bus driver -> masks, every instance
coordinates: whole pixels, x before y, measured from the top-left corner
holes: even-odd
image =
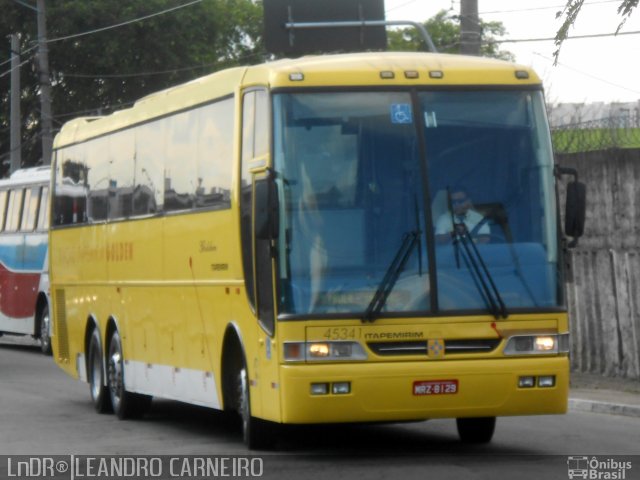
[[[436,242],[440,244],[447,243],[453,239],[454,222],[456,226],[464,224],[468,233],[469,233],[476,243],[488,243],[490,236],[490,228],[488,224],[484,219],[483,215],[474,210],[472,201],[466,189],[462,187],[455,187],[450,190],[450,203],[452,212],[448,211],[439,216],[436,222],[435,228]]]

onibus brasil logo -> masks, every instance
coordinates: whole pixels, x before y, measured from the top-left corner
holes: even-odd
[[[632,462],[620,460],[612,458],[603,459],[595,457],[583,456],[569,456],[567,460],[568,474],[569,479],[580,478],[587,480],[626,480],[627,471],[632,468]]]

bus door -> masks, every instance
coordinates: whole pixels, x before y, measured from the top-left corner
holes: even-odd
[[[243,185],[250,186],[251,199],[243,198],[245,208],[251,211],[250,242],[245,242],[245,276],[248,287],[248,295],[254,306],[257,334],[257,345],[246,348],[247,360],[254,385],[259,391],[260,404],[252,401],[256,413],[260,412],[263,418],[278,421],[280,417],[280,409],[277,348],[275,338],[274,261],[272,254],[273,230],[270,226],[268,211],[274,197],[274,184],[270,168],[268,132],[270,120],[268,97],[266,89],[252,89],[245,92],[243,98],[243,124],[242,167]]]

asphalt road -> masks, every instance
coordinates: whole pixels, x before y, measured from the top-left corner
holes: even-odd
[[[52,359],[41,354],[35,342],[3,336],[0,340],[0,455],[259,455],[263,460],[263,478],[295,479],[300,478],[334,480],[330,477],[371,479],[380,478],[424,479],[567,478],[567,456],[594,456],[600,461],[625,456],[634,466],[625,473],[625,479],[640,478],[640,418],[634,418],[588,413],[571,413],[561,416],[499,418],[492,444],[481,446],[469,446],[459,443],[453,419],[408,424],[299,427],[285,429],[275,452],[246,452],[237,426],[215,411],[164,400],[154,400],[150,413],[143,420],[119,421],[112,415],[98,415],[90,402],[88,385],[71,379],[55,365]],[[4,459],[0,459],[0,477],[3,472]]]

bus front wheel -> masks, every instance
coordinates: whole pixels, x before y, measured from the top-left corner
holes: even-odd
[[[42,353],[46,355],[52,355],[51,334],[51,327],[49,311],[48,305],[44,305],[41,312],[40,312],[38,324],[39,324],[39,335]]]
[[[456,419],[458,433],[462,442],[476,444],[489,443],[493,436],[495,429],[496,421],[496,417],[479,417],[477,418],[460,418]]]
[[[112,408],[108,390],[105,384],[102,349],[101,345],[100,336],[98,329],[94,328],[91,334],[88,351],[87,375],[90,387],[90,393],[95,408],[98,413],[110,413]]]
[[[251,450],[267,449],[273,446],[274,442],[273,431],[269,422],[253,417],[251,412],[250,391],[250,384],[248,376],[248,372],[245,361],[242,365],[238,373],[237,385],[238,389],[238,412],[241,417],[243,438],[245,445]]]
[[[118,331],[114,330],[109,344],[108,367],[108,376],[109,392],[114,411],[119,419],[139,418],[142,417],[150,405],[151,401],[150,396],[128,392],[126,388],[124,370],[124,360],[121,341]]]

